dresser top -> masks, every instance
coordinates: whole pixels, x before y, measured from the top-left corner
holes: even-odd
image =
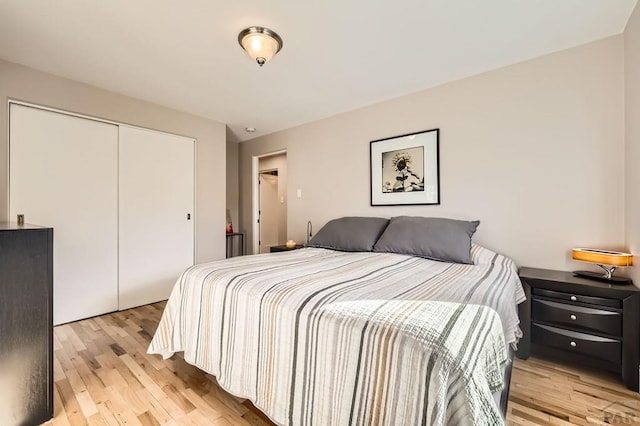
[[[602,281],[592,280],[574,276],[572,272],[523,267],[519,271],[520,278],[527,281],[536,280],[538,283],[545,282],[550,284],[544,286],[558,290],[564,287],[567,291],[576,289],[581,287],[590,289],[590,292],[600,294],[609,293],[607,294],[620,293],[626,294],[640,292],[639,288],[632,284],[620,285],[615,284],[613,285]],[[538,284],[535,286],[543,286]]]
[[[22,225],[18,225],[17,222],[0,222],[0,231],[7,230],[27,230],[42,229],[46,229],[49,227],[45,227],[36,225],[26,224]]]

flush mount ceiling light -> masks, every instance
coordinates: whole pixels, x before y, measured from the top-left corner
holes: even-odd
[[[249,133],[253,133],[256,132],[256,128],[252,127],[245,127],[245,131]]]
[[[268,61],[278,52],[282,49],[283,42],[279,35],[267,28],[261,27],[250,27],[241,31],[238,35],[238,42],[251,58],[255,60],[259,66],[263,66]]]

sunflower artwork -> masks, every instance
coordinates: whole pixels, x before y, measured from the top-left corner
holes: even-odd
[[[424,147],[420,146],[400,150],[385,152],[382,153],[382,176],[383,180],[382,193],[401,192],[424,191],[424,169],[423,165],[424,151]]]
[[[439,129],[432,129],[419,132],[370,141],[370,184],[371,206],[431,205],[440,205],[439,161]]]

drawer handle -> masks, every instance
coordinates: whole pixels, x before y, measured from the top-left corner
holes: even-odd
[[[576,347],[577,345],[575,341],[571,341],[570,344],[571,347]]]
[[[572,295],[570,298],[571,301],[577,301],[577,297]]]
[[[571,314],[570,317],[571,320],[575,320],[577,319],[576,315]]]

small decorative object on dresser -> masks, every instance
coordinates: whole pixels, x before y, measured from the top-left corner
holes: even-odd
[[[519,305],[520,326],[524,334],[518,345],[517,357],[527,359],[531,353],[538,353],[570,364],[579,364],[620,373],[627,388],[639,391],[640,343],[640,290],[631,284],[613,286],[607,283],[581,278],[567,272],[522,267],[519,274],[527,297],[525,302]]]
[[[297,245],[297,243],[293,240],[288,240],[285,244],[286,247],[290,249],[292,249],[296,247]]]
[[[592,263],[600,267],[603,271],[598,272],[588,271],[573,271],[574,275],[582,277],[606,282],[612,284],[630,284],[631,280],[624,277],[616,277],[612,275],[617,267],[628,267],[633,265],[633,254],[629,253],[596,249],[582,248],[574,248],[572,251],[572,259]]]
[[[226,212],[226,233],[228,234],[232,234],[234,233],[230,209],[227,209]]]

